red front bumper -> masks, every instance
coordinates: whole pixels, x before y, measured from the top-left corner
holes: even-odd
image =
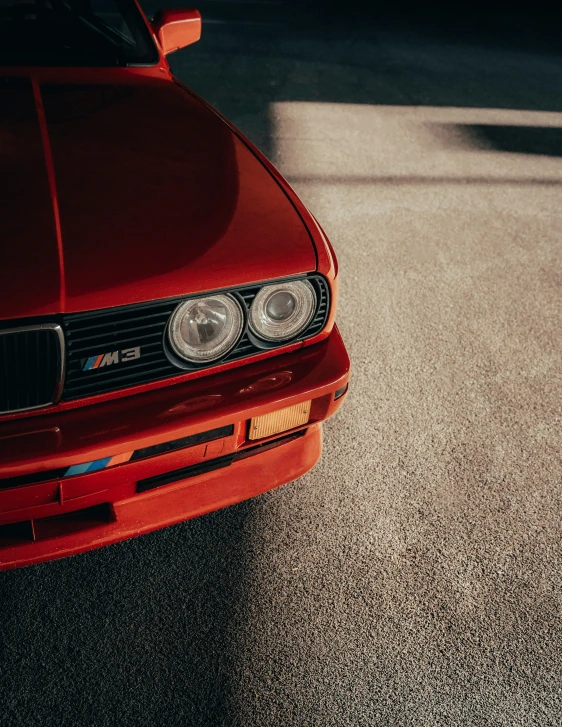
[[[170,525],[243,500],[298,478],[314,466],[321,453],[321,422],[336,412],[344,398],[334,399],[334,393],[346,386],[349,375],[349,358],[336,327],[328,339],[314,346],[202,379],[75,410],[3,422],[0,427],[0,570],[78,553]],[[293,430],[257,441],[248,441],[248,419],[311,399],[310,419],[299,437],[291,437]],[[223,427],[230,427],[227,436],[119,464],[128,454]],[[181,472],[168,483],[139,494],[139,481],[155,481],[183,468],[192,468],[183,476]],[[88,462],[103,461],[109,462],[105,469],[65,477],[59,474]]]

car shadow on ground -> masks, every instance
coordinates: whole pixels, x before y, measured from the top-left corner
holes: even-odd
[[[236,655],[232,649],[232,625],[241,616],[235,611],[243,607],[247,548],[245,525],[255,506],[251,501],[196,520],[86,554],[0,574],[1,650],[4,665],[0,678],[0,691],[3,695],[2,724],[83,725],[219,725],[230,722],[229,681],[236,669]]]
[[[457,124],[455,128],[472,139],[474,147],[518,154],[528,154],[555,157],[562,157],[562,128],[539,126],[511,126],[499,124],[493,125],[480,124],[464,125]]]

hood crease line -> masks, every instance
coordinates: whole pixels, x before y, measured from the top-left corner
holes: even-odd
[[[59,206],[53,159],[45,113],[39,83],[35,78],[31,78],[33,93],[39,124],[43,148],[50,191],[57,243],[60,285],[59,298],[59,307],[61,312],[65,312],[66,308],[66,288],[64,256]]]

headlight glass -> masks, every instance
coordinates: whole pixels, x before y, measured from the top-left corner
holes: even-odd
[[[172,349],[181,358],[192,363],[206,363],[220,358],[235,346],[243,330],[244,319],[241,307],[232,295],[220,294],[189,300],[180,304],[171,317],[169,327],[169,339]]]
[[[255,335],[267,341],[279,341],[291,339],[303,331],[309,324],[314,314],[316,306],[316,296],[313,286],[307,281],[294,281],[263,286],[255,298],[250,309],[249,320],[250,328]]]

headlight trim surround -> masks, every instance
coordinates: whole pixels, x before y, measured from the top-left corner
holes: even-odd
[[[53,318],[63,326],[66,342],[66,375],[61,401],[69,402],[149,384],[190,373],[203,372],[227,364],[248,363],[271,348],[281,353],[297,343],[315,338],[325,329],[333,303],[330,281],[323,274],[312,272],[206,291],[114,307],[60,315]],[[253,299],[261,287],[266,284],[306,279],[314,286],[317,296],[317,308],[311,323],[296,339],[271,345],[247,335],[247,326],[235,347],[221,359],[201,365],[189,365],[176,359],[167,343],[167,327],[169,319],[178,305],[188,299],[229,292],[242,302],[245,316]],[[141,358],[131,363],[83,371],[83,362],[87,357],[132,346],[141,346]]]
[[[186,371],[195,371],[217,366],[230,361],[252,356],[266,350],[279,349],[315,336],[323,329],[327,322],[331,304],[328,281],[321,274],[311,273],[270,280],[185,296],[177,301],[177,307],[192,299],[210,297],[225,294],[235,298],[241,305],[244,317],[243,330],[234,347],[221,357],[210,362],[192,363],[179,358],[174,352],[169,340],[168,331],[173,312],[167,322],[163,341],[164,351],[169,362],[179,369]],[[259,291],[266,286],[306,280],[313,287],[316,297],[316,302],[313,314],[306,328],[292,338],[278,341],[267,341],[255,335],[249,326],[249,316],[251,304]]]

